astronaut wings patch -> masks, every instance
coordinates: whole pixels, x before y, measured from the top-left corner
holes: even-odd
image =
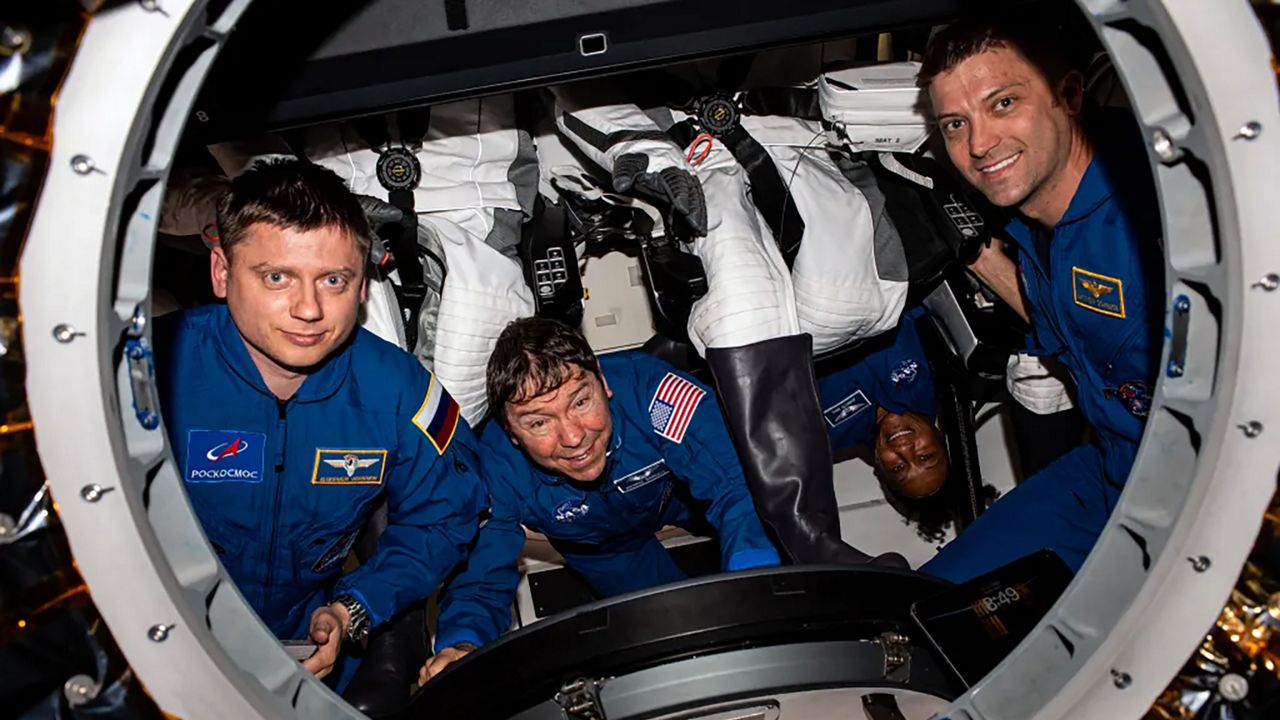
[[[706,393],[692,382],[673,373],[667,373],[660,383],[656,392],[649,405],[649,413],[653,429],[659,435],[680,444],[696,410]]]

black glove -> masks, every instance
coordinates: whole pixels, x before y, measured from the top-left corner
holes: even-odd
[[[649,160],[648,156],[637,153],[627,153],[618,158],[613,169],[613,187],[616,192],[625,193],[634,190],[637,195],[657,201],[661,204],[668,227],[677,222],[692,236],[705,236],[707,232],[707,212],[705,196],[698,180],[688,171],[678,168],[668,168],[656,173],[647,171]]]
[[[383,243],[386,234],[383,228],[387,226],[400,226],[405,213],[399,208],[387,202],[375,197],[364,195],[356,195],[357,199],[370,227],[372,234],[370,241],[370,261],[377,267],[382,267],[387,254],[387,250]]]

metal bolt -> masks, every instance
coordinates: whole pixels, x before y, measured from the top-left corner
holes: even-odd
[[[1119,689],[1125,689],[1132,684],[1132,677],[1127,673],[1113,668],[1110,671],[1115,686]]]
[[[1151,146],[1159,158],[1165,162],[1171,162],[1177,159],[1177,151],[1172,139],[1166,130],[1162,128],[1155,128],[1152,132]]]
[[[1185,314],[1189,312],[1191,305],[1190,299],[1185,295],[1180,295],[1175,298],[1173,305],[1174,311],[1179,314]]]
[[[73,326],[66,324],[59,324],[54,327],[52,331],[52,335],[57,342],[64,343],[70,343],[77,337],[83,337],[86,333],[76,330]]]
[[[1273,291],[1280,287],[1280,274],[1272,273],[1268,273],[1252,285],[1253,288],[1258,288],[1268,292]]]
[[[130,321],[129,331],[132,336],[137,337],[141,337],[146,328],[148,320],[143,306],[139,303],[135,308]]]
[[[81,488],[80,494],[83,500],[87,502],[94,503],[98,502],[104,494],[114,489],[110,487],[104,487],[96,483],[86,485]]]
[[[149,639],[155,642],[162,642],[166,640],[174,626],[174,625],[155,624],[149,629],[147,635]]]
[[[11,54],[23,54],[30,48],[32,37],[29,31],[25,28],[9,26],[4,26],[0,31],[0,46],[3,46]]]
[[[9,515],[4,513],[0,513],[0,538],[6,537],[14,533],[17,529],[17,525],[14,519]]]
[[[1247,421],[1249,422],[1237,426],[1244,434],[1248,439],[1256,438],[1263,430],[1263,425],[1257,421]]]
[[[1168,377],[1175,378],[1182,377],[1185,373],[1185,369],[1184,365],[1180,360],[1174,359],[1170,359],[1167,364],[1166,373]]]
[[[1236,673],[1227,673],[1220,678],[1218,684],[1218,691],[1224,699],[1230,702],[1238,702],[1245,699],[1248,695],[1249,691],[1249,684],[1247,679]]]
[[[86,175],[96,171],[97,167],[93,160],[89,156],[82,154],[77,154],[71,158],[70,164],[73,171],[81,175]]]
[[[1260,136],[1262,129],[1262,125],[1256,121],[1249,121],[1241,127],[1234,139],[1253,140]]]
[[[1211,560],[1206,556],[1201,555],[1201,556],[1187,558],[1195,572],[1201,573],[1205,572],[1211,565]]]
[[[70,706],[75,707],[87,704],[98,696],[101,688],[92,678],[83,674],[77,674],[68,679],[64,684],[63,689],[64,695]]]
[[[158,0],[138,0],[139,5],[145,12],[157,12],[164,13],[164,11]]]
[[[144,429],[153,430],[159,426],[160,420],[157,413],[150,411],[145,411],[138,416],[138,418],[140,423]]]

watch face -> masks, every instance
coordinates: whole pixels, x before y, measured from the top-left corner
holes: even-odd
[[[376,167],[376,176],[381,185],[389,191],[402,190],[410,190],[416,188],[419,182],[421,174],[420,164],[413,152],[403,147],[394,147],[386,150],[380,154]]]
[[[733,129],[738,124],[740,113],[736,104],[729,96],[718,95],[705,100],[699,111],[699,119],[705,130],[714,135],[721,135]]]

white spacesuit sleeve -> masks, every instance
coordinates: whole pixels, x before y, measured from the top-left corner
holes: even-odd
[[[601,83],[580,83],[552,88],[555,103],[554,114],[557,127],[574,145],[606,171],[611,173],[619,156],[635,153],[646,156],[650,160],[646,171],[654,173],[673,167],[691,171],[682,149],[638,106],[618,97],[616,92]]]
[[[1006,382],[1009,393],[1018,403],[1034,413],[1041,415],[1051,414],[1072,408],[1074,404],[1066,384],[1054,374],[1063,370],[1048,365],[1039,357],[1022,353],[1014,353],[1009,358],[1006,375]]]

